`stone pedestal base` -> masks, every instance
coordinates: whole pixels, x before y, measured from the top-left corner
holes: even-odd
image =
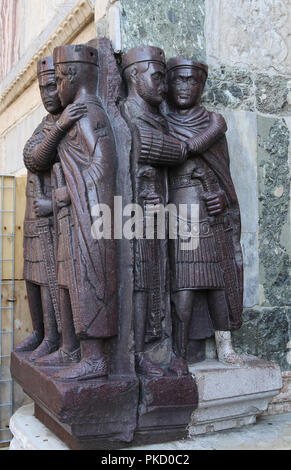
[[[225,365],[215,360],[206,360],[190,367],[190,371],[195,379],[198,387],[199,405],[192,415],[189,430],[189,436],[191,436],[243,426],[255,422],[257,416],[261,414],[266,410],[271,399],[278,394],[282,384],[281,370],[277,364],[258,359],[247,355],[244,366],[235,366]]]
[[[153,433],[155,433],[155,442],[164,441],[166,435],[169,440],[186,438],[189,434],[185,423],[189,423],[193,409],[197,408],[198,402],[197,388],[195,381],[191,375],[181,377],[173,376],[169,376],[154,378],[140,378],[140,398],[137,427],[135,435],[137,440],[143,443],[148,443]]]
[[[256,422],[256,417],[266,410],[271,399],[278,393],[282,386],[281,372],[278,365],[252,357],[246,357],[244,366],[235,366],[225,365],[211,358],[190,367],[191,375],[180,377],[170,375],[156,378],[134,377],[113,377],[96,379],[80,382],[58,382],[53,376],[54,369],[46,367],[37,367],[28,361],[26,353],[12,353],[11,364],[12,375],[22,386],[24,390],[35,402],[35,417],[55,434],[72,449],[113,449],[169,441],[242,426]]]
[[[137,377],[117,377],[101,378],[84,381],[61,382],[54,379],[53,374],[57,368],[45,367],[37,367],[27,360],[29,353],[11,353],[11,374],[23,388],[24,392],[35,401],[35,416],[72,449],[99,449],[120,447],[121,443],[128,443],[133,440],[137,417],[137,411],[139,392],[139,385]]]
[[[197,387],[195,381],[191,375],[180,377],[170,375],[156,378],[147,378],[132,376],[112,376],[80,381],[63,382],[53,378],[56,368],[36,366],[28,360],[29,353],[15,353],[11,354],[11,372],[14,379],[22,386],[25,393],[35,401],[35,417],[55,434],[72,449],[113,449],[136,445],[163,442],[187,437],[187,428],[193,411],[197,408],[198,402]]]

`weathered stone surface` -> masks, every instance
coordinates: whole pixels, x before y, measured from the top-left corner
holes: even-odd
[[[1,44],[0,65],[0,78],[1,82],[8,73],[19,58],[20,50],[20,34],[19,21],[21,6],[21,2],[9,2],[9,0],[2,0],[0,8],[0,22],[1,26],[0,31]]]
[[[34,416],[34,404],[28,404],[30,405],[23,406],[15,412],[10,421],[10,429],[14,437],[11,442],[9,450],[69,450],[65,443],[64,443]]]
[[[256,117],[255,113],[248,112],[224,110],[222,113],[226,119],[228,130],[226,134],[229,148],[231,173],[238,197],[241,211],[242,227],[242,232],[256,232],[258,228],[258,210],[257,175],[257,130]]]
[[[291,5],[288,0],[205,0],[205,35],[207,39],[207,61],[212,65],[224,64],[249,68],[253,70],[275,71],[286,74],[291,73],[291,48],[290,19]]]
[[[290,450],[291,442],[291,413],[277,415],[258,417],[256,425],[251,425],[240,428],[208,434],[166,443],[147,445],[136,447],[132,447],[131,450],[144,450],[148,451],[155,450],[167,451],[200,450],[270,450]],[[23,407],[14,414],[11,428],[15,434],[10,446],[10,450],[60,450],[58,449],[67,450],[67,446],[61,443],[61,448],[59,439],[40,423],[33,415],[33,406],[28,407]],[[177,462],[183,462],[180,457]]]
[[[261,358],[278,363],[283,370],[291,370],[291,364],[287,361],[288,347],[288,342],[290,339],[290,329],[291,309],[287,307],[277,307],[269,308],[260,307],[252,309],[246,309],[243,314],[243,324],[240,330],[233,333],[233,342],[234,346],[238,352],[254,355]]]
[[[226,108],[247,110],[252,111],[255,109],[255,100],[253,84],[253,77],[251,73],[246,70],[228,67],[222,65],[222,66],[209,69],[209,74],[202,100],[204,104],[217,109],[222,109]]]
[[[251,233],[243,232],[241,235],[241,243],[243,252],[244,272],[244,301],[243,303],[244,307],[252,307],[259,304],[259,267],[258,250],[258,246],[257,233]]]
[[[290,304],[291,293],[290,270],[290,259],[288,255],[290,251],[290,225],[288,221],[288,215],[290,184],[290,170],[288,164],[288,153],[290,134],[289,130],[284,119],[275,119],[258,116],[258,155],[259,177],[259,209],[260,219],[259,242],[260,276],[264,296],[263,301],[264,305],[277,306]]]
[[[177,2],[176,0],[151,0],[146,2],[143,0],[123,0],[122,3],[123,10],[122,15],[122,48],[124,52],[132,47],[141,44],[145,44],[158,46],[164,49],[168,58],[177,55],[184,55],[205,61],[205,42],[203,30],[204,16],[204,0],[185,0]]]
[[[115,53],[119,53],[121,50],[121,4],[120,2],[116,2],[115,4],[110,6],[108,15],[109,17],[109,37],[112,43],[112,47],[113,47]]]
[[[28,353],[17,354],[13,352],[11,356],[11,374],[35,402],[35,414],[43,423],[51,429],[72,448],[79,449],[102,448],[102,444],[107,447],[112,440],[112,444],[115,448],[114,441],[131,442],[133,438],[133,433],[136,427],[136,411],[138,403],[138,381],[135,377],[123,376],[112,376],[108,379],[94,379],[83,382],[82,387],[78,381],[65,382],[54,380],[52,376],[56,369],[49,367],[36,369],[27,360]],[[87,440],[86,429],[90,428],[90,436]]]
[[[255,80],[257,110],[263,113],[286,115],[290,114],[291,110],[291,106],[288,95],[290,91],[289,83],[290,79],[280,76],[272,76],[265,74],[258,73]]]
[[[52,0],[48,2],[45,0],[29,0],[17,2],[10,2],[10,0],[1,1],[2,16],[0,20],[2,35],[7,39],[0,43],[5,45],[0,54],[2,78],[7,77],[0,84],[0,88],[1,92],[7,88],[18,73],[26,66],[33,56],[59,25],[64,18],[76,3],[76,1],[70,0]]]
[[[277,395],[282,385],[281,371],[278,365],[269,363],[256,358],[244,357],[245,364],[239,367],[235,366],[225,365],[215,360],[207,360],[190,367],[190,371],[193,375],[197,383],[199,396],[199,404],[197,409],[192,413],[189,431],[190,436],[236,427],[252,423],[256,421],[256,416],[265,411],[271,398]]]
[[[268,415],[283,413],[291,413],[291,371],[284,371],[282,374],[283,385],[281,389],[279,394],[272,399],[267,410],[263,414]],[[288,354],[287,359],[288,361]]]
[[[110,4],[110,0],[99,0],[95,2],[95,9],[94,18],[96,23],[99,21],[106,15],[107,9],[108,8]]]
[[[231,172],[240,204],[242,224],[242,232],[241,241],[243,250],[244,264],[244,307],[250,307],[259,303],[259,266],[257,241],[258,223],[258,202],[257,179],[257,122],[255,113],[246,111],[222,110],[221,112],[225,117],[228,127],[227,136],[230,158]]]

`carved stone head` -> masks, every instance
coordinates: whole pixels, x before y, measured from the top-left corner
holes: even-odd
[[[202,93],[207,79],[208,69],[207,65],[191,60],[180,57],[173,57],[167,63],[167,80],[168,88],[167,101],[173,108],[184,109],[191,108],[199,104]]]
[[[86,93],[91,93],[96,94],[98,74],[98,51],[93,47],[85,45],[67,45],[63,46],[55,47],[53,54],[54,63],[56,71],[56,79],[60,101],[64,107],[76,100],[81,90]]]
[[[165,56],[163,50],[159,48],[150,46],[139,46],[131,49],[123,56],[123,73],[128,87],[129,95],[137,95],[152,106],[158,106],[163,100],[165,92]]]
[[[56,81],[55,74],[55,70],[52,56],[48,56],[40,59],[37,63],[37,72],[40,91],[42,101],[45,108],[48,112],[52,114],[56,114],[60,113],[62,109],[60,100],[58,94]]]

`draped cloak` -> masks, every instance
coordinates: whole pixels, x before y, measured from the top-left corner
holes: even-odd
[[[240,309],[234,316],[230,310],[230,326],[231,330],[241,327],[241,316],[243,305],[243,266],[242,251],[240,243],[241,224],[239,204],[230,171],[230,163],[227,142],[225,134],[200,155],[208,167],[214,172],[220,187],[225,193],[227,199],[228,211],[232,227],[232,234],[235,261],[239,286]],[[194,107],[189,113],[182,115],[174,112],[170,112],[166,115],[169,126],[171,135],[179,140],[184,142],[189,139],[196,137],[207,129],[210,124],[210,113],[204,107]]]
[[[90,98],[86,103],[88,111],[87,115],[80,119],[63,138],[58,147],[58,152],[71,202],[71,221],[73,233],[75,259],[75,284],[70,291],[74,324],[76,332],[81,339],[110,337],[117,333],[117,311],[116,248],[114,239],[94,239],[91,228],[94,221],[94,208],[98,204],[107,204],[111,211],[111,224],[112,228],[116,172],[116,155],[114,139],[109,121],[98,99]],[[93,151],[90,151],[87,141],[88,133],[91,141],[94,140]],[[100,215],[97,210],[96,216]]]

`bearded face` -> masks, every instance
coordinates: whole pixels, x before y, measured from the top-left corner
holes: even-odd
[[[64,108],[69,104],[73,103],[78,89],[78,84],[76,78],[76,66],[68,64],[70,65],[56,64],[56,80],[58,92],[61,103]]]
[[[135,86],[136,90],[140,97],[144,99],[148,103],[154,106],[157,106],[161,104],[164,98],[165,92],[165,70],[163,65],[159,63],[148,63],[147,69],[144,71],[140,70],[142,65],[144,68],[144,64],[139,65],[135,79]]]

